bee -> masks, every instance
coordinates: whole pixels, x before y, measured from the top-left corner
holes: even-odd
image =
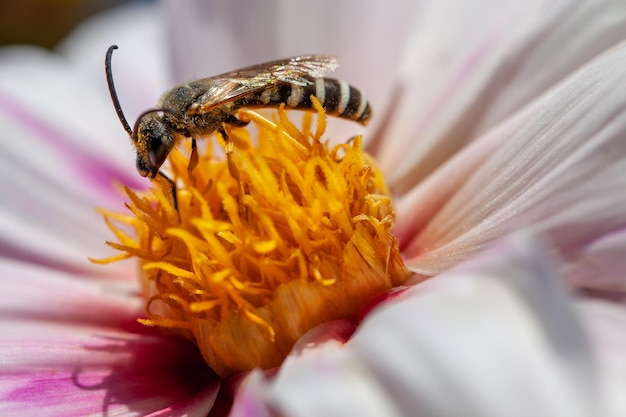
[[[116,93],[112,75],[111,62],[112,53],[118,47],[114,45],[107,50],[105,61],[105,69],[109,91],[119,119],[135,147],[137,155],[136,166],[140,176],[153,178],[160,176],[164,178],[174,187],[173,182],[159,170],[173,148],[184,140],[191,139],[192,153],[188,169],[192,170],[197,163],[196,140],[205,138],[216,132],[220,132],[224,140],[228,140],[224,126],[229,125],[237,127],[244,127],[249,123],[238,118],[237,113],[239,108],[277,107],[283,104],[288,108],[314,111],[310,96],[315,96],[328,114],[366,124],[372,116],[370,105],[362,92],[344,81],[323,77],[338,66],[336,57],[328,55],[304,55],[260,64],[215,76],[196,80],[175,86],[161,97],[156,107],[145,111],[138,117],[132,130],[126,119]]]

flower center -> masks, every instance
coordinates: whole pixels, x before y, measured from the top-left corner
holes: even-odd
[[[177,186],[175,208],[168,184],[157,181],[151,192],[126,191],[132,216],[104,212],[105,220],[120,242],[106,242],[123,253],[118,256],[99,261],[104,263],[130,257],[139,258],[148,316],[142,323],[182,335],[195,342],[209,365],[222,377],[257,367],[268,368],[279,365],[299,337],[318,324],[335,319],[355,319],[360,309],[372,298],[406,280],[409,274],[402,262],[395,237],[390,232],[394,224],[394,210],[380,171],[362,149],[360,136],[331,148],[322,139],[326,121],[323,109],[316,101],[317,124],[312,131],[312,115],[306,114],[301,130],[295,127],[280,108],[278,121],[273,122],[252,111],[240,109],[239,118],[251,121],[258,131],[256,142],[251,140],[248,130],[234,128],[228,132],[229,141],[209,141],[199,151],[199,160],[195,170],[188,172],[189,152],[174,151],[170,156],[171,171]]]

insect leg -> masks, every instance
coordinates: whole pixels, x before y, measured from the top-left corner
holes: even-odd
[[[198,163],[198,157],[197,146],[195,138],[192,138],[191,145],[191,151],[189,163],[187,168],[189,172],[193,171],[197,165]]]
[[[219,132],[222,136],[225,143],[225,150],[227,162],[228,169],[231,176],[236,180],[238,187],[239,215],[243,217],[245,213],[244,212],[244,208],[241,200],[244,194],[243,185],[241,181],[239,170],[233,158],[233,150],[234,146],[233,143],[228,136],[225,129],[225,123],[222,123],[222,126],[220,127]]]
[[[198,158],[197,146],[195,138],[192,138],[191,143],[191,152],[189,161],[187,169],[189,178],[194,184],[196,183],[196,179],[193,173],[193,171],[196,167],[198,164]]]
[[[228,136],[225,129],[224,124],[219,130],[219,132],[222,136],[225,143],[225,150],[229,172],[231,176],[239,182],[240,178],[239,171],[232,157],[233,147],[233,143]]]
[[[228,136],[225,129],[226,124],[236,127],[244,127],[248,125],[250,121],[244,121],[238,118],[234,112],[225,118],[219,131],[223,138],[225,143],[225,150],[228,164],[228,168],[231,175],[234,178],[239,182],[240,178],[239,172],[232,158],[233,143]]]

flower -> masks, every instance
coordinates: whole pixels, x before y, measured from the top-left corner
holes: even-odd
[[[271,57],[302,54],[302,39],[310,39],[310,49],[339,54],[350,82],[367,88],[379,116],[366,137],[366,147],[375,154],[399,198],[397,233],[416,281],[458,265],[451,278],[436,277],[371,312],[348,344],[321,345],[320,339],[337,339],[346,322],[332,323],[303,338],[273,384],[254,372],[243,383],[232,412],[271,410],[299,414],[307,402],[345,413],[346,398],[359,398],[371,413],[452,415],[455,404],[485,404],[474,414],[570,411],[563,401],[577,397],[585,406],[572,412],[589,414],[600,404],[609,416],[624,414],[618,393],[623,389],[623,304],[606,301],[623,296],[624,164],[624,8],[620,1],[582,2],[483,2],[413,3],[406,8],[372,4],[378,9],[308,5],[307,16],[333,17],[318,38],[304,34],[298,19],[284,19],[286,5],[262,6],[267,20],[243,13],[239,4],[217,11],[213,6],[192,10],[177,4],[173,21],[184,15],[186,24],[171,25],[176,37],[200,43],[174,49],[177,75],[191,69],[186,58],[211,59],[225,71],[253,62],[238,62],[234,54],[267,50],[256,44],[276,45],[262,36],[286,29]],[[117,264],[105,270],[88,265],[84,260],[102,253],[101,244],[107,235],[92,206],[118,210],[123,202],[108,185],[114,177],[126,184],[137,182],[130,147],[119,148],[120,131],[102,83],[102,51],[123,36],[119,26],[106,22],[100,27],[116,27],[116,39],[92,37],[93,25],[66,45],[67,60],[22,50],[5,51],[0,62],[0,113],[3,129],[3,192],[1,233],[4,277],[2,281],[2,365],[0,394],[4,415],[112,413],[205,415],[214,402],[218,382],[182,342],[137,326],[136,270],[130,264]],[[139,103],[147,90],[159,94],[172,83],[159,83],[166,58],[137,39],[164,28],[144,9],[127,17],[136,35],[127,50],[137,51],[126,73],[140,85],[117,83],[127,114],[136,114],[153,103]],[[196,30],[228,31],[229,25],[204,23],[219,16],[218,23],[241,17],[249,18],[250,42],[221,54],[207,52],[207,43],[221,49],[235,38],[200,36]],[[548,249],[535,249],[535,239],[506,244],[469,264],[460,264],[499,237],[522,228],[541,236]],[[308,373],[308,357],[319,353],[328,374],[350,380],[339,398],[323,375]],[[523,364],[512,373],[500,371],[494,356]],[[98,66],[83,73],[67,61],[88,61],[92,53]],[[197,380],[182,384],[178,365],[196,370]],[[445,321],[445,309],[460,301],[469,308]],[[521,402],[516,394],[526,392],[556,402]],[[352,127],[339,127],[330,135],[340,141]],[[391,46],[382,29],[403,34]],[[468,400],[450,401],[451,386]],[[476,334],[464,336],[465,323],[477,328]],[[395,10],[404,16],[400,20],[382,18]],[[510,344],[498,331],[512,327]],[[318,349],[302,350],[307,343],[318,343]],[[562,283],[578,292],[563,294]],[[144,19],[152,23],[151,30],[142,31]],[[599,361],[592,363],[585,342]],[[360,29],[345,22],[366,22]],[[495,322],[492,334],[483,325]],[[495,396],[492,382],[501,381]],[[572,304],[583,325],[572,314]]]
[[[182,335],[195,342],[210,367],[223,378],[256,368],[267,369],[278,366],[301,336],[319,324],[333,320],[355,318],[367,302],[386,291],[405,282],[410,274],[402,262],[397,243],[391,232],[394,222],[393,208],[380,172],[363,152],[360,136],[330,149],[323,141],[327,115],[318,100],[312,102],[318,113],[317,128],[310,130],[311,117],[305,117],[302,132],[290,123],[283,108],[279,110],[280,119],[275,123],[250,110],[241,109],[238,118],[254,122],[259,131],[258,139],[253,142],[246,131],[232,131],[215,150],[210,142],[207,149],[194,148],[187,153],[173,152],[169,157],[177,190],[172,189],[171,180],[156,179],[154,189],[142,196],[127,188],[131,215],[105,213],[106,221],[119,242],[108,242],[111,247],[122,251],[122,255],[95,262],[106,263],[129,257],[137,258],[142,268],[142,287],[148,300],[146,310],[150,318],[142,323]],[[115,224],[115,220],[132,229],[130,234]],[[197,165],[190,173],[188,161],[197,159]]]

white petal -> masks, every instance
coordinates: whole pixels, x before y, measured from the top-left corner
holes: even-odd
[[[626,42],[595,60],[567,81],[500,127],[486,134],[443,167],[402,201],[398,209],[398,233],[405,246],[409,265],[417,272],[428,275],[435,274],[466,258],[495,239],[517,229],[529,227],[547,235],[567,261],[575,263],[589,244],[626,226],[626,143],[623,139],[626,132]]]
[[[336,416],[362,416],[367,417],[386,416],[391,417],[403,415],[386,394],[380,382],[357,357],[352,355],[336,343],[328,342],[313,349],[306,350],[285,362],[275,380],[271,382],[266,380],[258,373],[250,375],[244,383],[233,408],[233,417],[240,417],[256,415],[273,415],[266,410],[278,410],[279,415],[295,417]],[[246,410],[254,410],[254,413],[247,413]]]
[[[595,415],[594,379],[590,354],[581,328],[556,281],[551,265],[542,258],[543,248],[536,242],[523,238],[503,243],[472,261],[414,288],[414,292],[387,309],[373,314],[353,339],[350,346],[375,369],[390,394],[408,415],[417,410],[424,416],[474,415],[479,416],[516,416]]]
[[[276,0],[259,3],[253,0],[237,0],[226,2],[197,0],[184,2],[168,1],[168,15],[173,21],[170,27],[172,36],[175,42],[173,50],[179,82],[193,77],[214,75],[245,66],[296,55],[313,54],[336,54],[341,66],[333,76],[343,77],[357,86],[364,88],[372,101],[378,105],[389,93],[387,78],[396,67],[404,44],[402,40],[411,30],[415,22],[414,18],[422,6],[422,2],[390,2],[384,3],[374,0],[363,0],[358,2],[325,0],[310,2],[288,2]],[[395,41],[390,42],[391,35]]]
[[[139,280],[116,281],[110,278],[106,280],[96,280],[91,276],[79,271],[71,273],[55,270],[38,265],[3,258],[0,262],[0,304],[3,308],[2,315],[5,320],[9,316],[13,318],[22,317],[41,318],[40,324],[45,325],[48,321],[55,320],[62,322],[73,321],[84,325],[105,326],[114,323],[124,323],[131,317],[137,317],[143,306],[143,301],[139,295]]]
[[[512,1],[486,0],[468,2],[459,1],[431,2],[414,26],[414,31],[407,43],[404,63],[389,89],[398,92],[392,101],[383,106],[389,113],[389,121],[378,113],[378,121],[384,121],[384,131],[376,133],[380,148],[377,156],[392,188],[399,194],[408,190],[468,143],[524,106],[586,62],[626,37],[626,8],[622,0]]]
[[[590,336],[592,347],[597,358],[598,367],[601,375],[600,381],[602,385],[600,391],[604,402],[607,406],[608,416],[617,417],[626,416],[626,367],[626,330],[626,309],[623,304],[612,303],[589,299],[578,302],[578,306],[583,322]]]
[[[299,351],[288,359],[272,381],[256,376],[243,386],[242,410],[271,410],[274,414],[294,416],[338,415],[469,416],[599,416],[601,409],[595,390],[596,383],[591,356],[582,328],[558,283],[549,261],[543,258],[543,248],[534,240],[521,236],[503,243],[471,262],[415,287],[405,296],[368,316],[347,344],[331,342]]]
[[[390,78],[397,67],[408,35],[417,23],[424,1],[401,1],[381,2],[377,0],[346,1],[324,0],[292,2],[280,0],[270,0],[260,3],[253,0],[211,1],[199,0],[182,2],[171,0],[167,4],[167,16],[172,20],[169,26],[171,37],[174,41],[171,61],[175,63],[177,80],[182,82],[192,78],[211,76],[246,66],[297,55],[314,54],[332,54],[338,57],[340,67],[329,76],[343,79],[364,91],[377,112],[393,93]],[[342,142],[365,131],[359,124],[330,117],[326,137]]]

